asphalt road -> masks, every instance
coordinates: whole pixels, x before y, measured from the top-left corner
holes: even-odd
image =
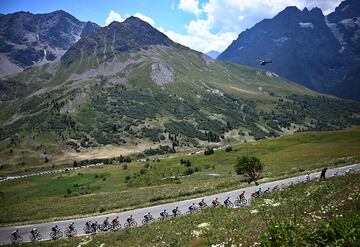
[[[260,187],[264,190],[270,187],[271,189],[276,186],[281,187],[287,186],[293,183],[295,184],[304,181],[304,175],[298,176],[262,184],[232,191],[216,194],[208,196],[165,204],[118,213],[106,214],[99,216],[52,222],[28,225],[6,227],[0,228],[0,245],[9,244],[11,232],[16,229],[19,229],[19,232],[23,238],[23,242],[30,242],[29,236],[31,228],[37,228],[45,241],[50,239],[50,228],[57,224],[63,232],[71,222],[74,222],[77,230],[77,236],[85,235],[83,228],[88,220],[97,221],[101,224],[107,216],[112,220],[115,216],[119,216],[121,225],[124,225],[126,219],[129,215],[133,215],[133,217],[140,226],[144,215],[149,211],[157,220],[161,211],[165,209],[170,213],[172,209],[178,206],[180,211],[185,214],[190,204],[194,202],[196,205],[203,198],[209,206],[214,198],[218,198],[221,204],[228,196],[233,203],[240,193],[245,189],[245,195],[247,199],[251,196],[251,193],[255,191],[256,188]],[[342,176],[350,167],[353,171],[360,170],[360,163],[347,166],[327,170],[326,177],[332,176],[335,172]],[[310,179],[315,179],[319,176],[320,172],[310,174]],[[16,206],[14,204],[14,210],[16,210]]]

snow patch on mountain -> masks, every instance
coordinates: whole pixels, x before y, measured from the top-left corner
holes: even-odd
[[[310,22],[300,22],[299,24],[301,28],[314,29],[314,24]]]

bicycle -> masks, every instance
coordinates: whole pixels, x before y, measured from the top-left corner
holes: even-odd
[[[128,221],[124,223],[124,228],[129,228],[136,227],[137,226],[137,222],[135,220],[131,220],[129,223]]]
[[[40,241],[42,239],[42,235],[38,232],[37,232],[33,234],[29,234],[31,235],[29,237],[31,242],[38,241]]]
[[[72,237],[76,235],[77,234],[77,230],[75,229],[71,229],[67,228],[64,232],[65,236],[70,237]]]
[[[195,207],[191,210],[189,209],[186,213],[186,215],[189,215],[197,212],[198,210],[199,209]]]
[[[173,212],[172,217],[174,217],[181,216],[182,214],[180,210],[178,209],[177,208],[175,215]]]
[[[93,227],[89,226],[84,226],[83,230],[85,234],[95,233],[96,231]]]
[[[19,234],[18,234],[15,236],[12,234],[10,237],[11,242],[15,244],[19,243],[23,241],[23,237]]]
[[[225,203],[224,201],[224,207],[229,208],[233,208],[234,206],[234,205],[229,199],[229,201]]]
[[[247,199],[243,198],[238,198],[238,199],[234,201],[235,206],[240,207],[246,205],[247,201]]]
[[[145,218],[142,220],[142,224],[144,225],[155,222],[155,220],[151,215],[150,218],[146,219]]]
[[[55,230],[57,231],[53,231],[50,233],[50,237],[53,239],[57,239],[62,237],[63,236],[63,232],[59,231],[61,230]]]
[[[123,227],[122,226],[119,222],[114,222],[110,224],[110,230],[114,231],[119,230]]]
[[[111,225],[109,224],[102,223],[99,227],[99,230],[102,231],[107,231],[111,229]]]

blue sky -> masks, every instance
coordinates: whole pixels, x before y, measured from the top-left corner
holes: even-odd
[[[131,15],[137,16],[148,22],[175,41],[199,51],[206,52],[212,50],[223,51],[237,36],[242,31],[253,26],[255,24],[265,18],[271,18],[287,6],[296,6],[301,9],[305,7],[311,8],[316,6],[321,8],[324,13],[330,13],[342,0],[100,0],[48,0],[44,1],[38,0],[0,0],[0,13],[6,14],[21,11],[29,11],[33,13],[46,13],[61,9],[71,14],[81,21],[91,21],[103,26],[112,21],[122,21],[127,17]]]

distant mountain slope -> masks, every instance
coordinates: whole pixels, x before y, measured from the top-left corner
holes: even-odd
[[[360,64],[360,2],[356,0],[346,0],[334,12],[325,17],[319,8],[315,8],[310,11],[306,8],[302,11],[294,7],[288,7],[272,19],[266,19],[260,22],[253,27],[241,33],[238,37],[218,58],[219,60],[230,61],[240,64],[258,67],[260,59],[272,59],[273,63],[266,66],[270,70],[290,80],[294,81],[319,92],[329,93],[341,97],[360,100],[360,93],[359,74],[357,69]]]
[[[177,44],[148,24],[135,17],[130,17],[121,23],[115,22],[106,27],[100,28],[89,36],[82,38],[63,55],[60,61],[30,69],[0,81],[0,162],[8,164],[22,163],[21,152],[28,152],[36,166],[46,161],[45,157],[55,162],[82,157],[82,153],[95,152],[110,146],[121,150],[125,148],[140,150],[147,147],[146,154],[172,152],[179,147],[207,146],[211,143],[227,143],[251,140],[257,140],[302,130],[326,130],[337,129],[360,123],[360,104],[318,94],[293,82],[285,80],[270,72],[214,60],[203,54]]]
[[[39,65],[56,60],[64,54],[68,48],[77,42],[81,37],[85,37],[100,27],[97,24],[89,22],[81,22],[71,15],[63,11],[56,11],[48,14],[34,14],[27,12],[18,12],[0,16],[0,77],[18,72],[33,65]]]
[[[220,55],[220,52],[212,50],[206,53],[206,54],[212,58],[215,59]]]

